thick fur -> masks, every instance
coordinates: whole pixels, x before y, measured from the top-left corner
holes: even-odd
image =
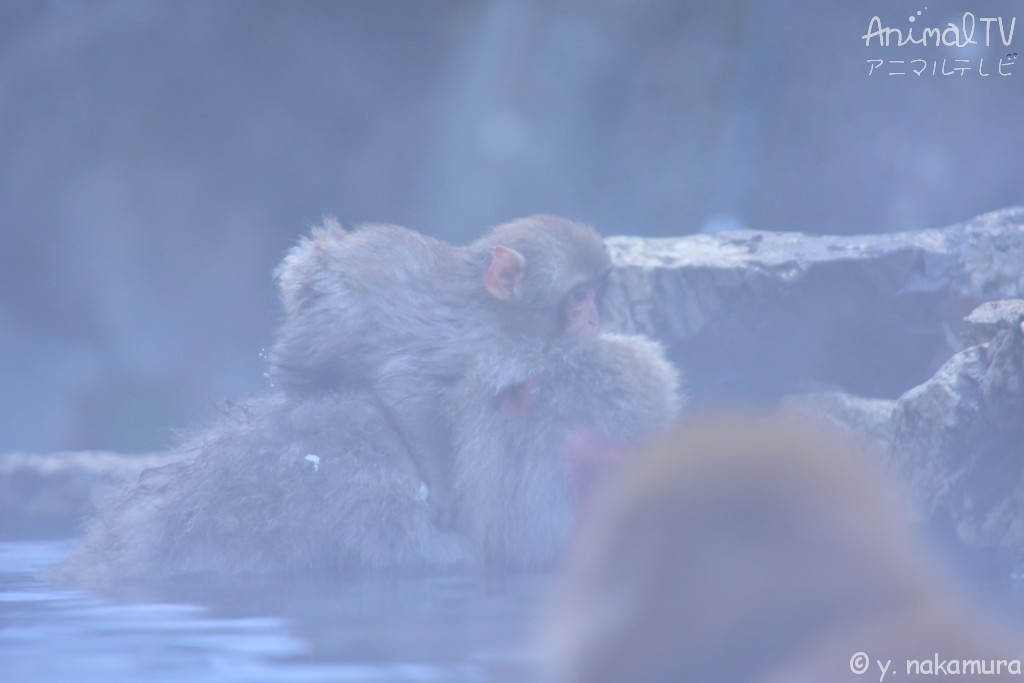
[[[904,677],[908,660],[1004,660],[1022,659],[1021,639],[968,606],[949,581],[937,574],[912,531],[907,513],[865,454],[850,451],[844,443],[808,427],[764,415],[702,417],[666,436],[646,457],[638,458],[599,501],[578,537],[545,637],[552,654],[554,681],[600,683],[626,680],[791,683],[865,680],[850,670],[852,656],[867,652],[871,680],[880,680],[879,663],[891,662],[885,680]],[[963,677],[972,681],[989,680],[980,673]]]
[[[364,569],[417,569],[475,563],[470,544],[433,526],[421,482],[393,429],[361,391],[339,391],[294,398],[281,394],[236,406],[185,446],[186,453],[195,453],[195,459],[144,473],[138,484],[113,501],[92,525],[77,552],[57,569],[57,578],[77,583],[99,583],[122,578],[156,578],[191,573],[229,574],[299,570],[344,571]]]
[[[595,338],[560,341],[533,351],[534,356],[522,349],[481,356],[467,377],[448,398],[452,424],[457,512],[456,529],[468,537],[491,565],[530,567],[549,566],[561,552],[576,515],[571,474],[565,453],[568,434],[588,432],[615,442],[634,444],[669,424],[679,411],[678,377],[675,369],[665,360],[660,346],[644,337],[605,335]],[[532,400],[522,412],[509,413],[494,400],[502,388],[529,380],[532,384]]]
[[[349,232],[331,219],[292,249],[275,272],[285,312],[277,341],[269,354],[272,378],[283,387],[337,386],[339,380],[386,381],[395,375],[425,379],[458,377],[484,343],[518,337],[551,338],[560,333],[561,300],[577,284],[604,276],[612,266],[600,236],[591,227],[554,216],[533,216],[498,226],[469,246],[457,247],[396,225],[366,225]],[[483,286],[494,246],[512,247],[526,258],[527,270],[519,295],[510,303],[493,300]]]
[[[585,427],[631,441],[673,418],[676,408],[676,375],[656,344],[637,337],[608,336],[544,346],[503,350],[480,360],[440,403],[441,417],[455,428],[454,479],[457,528],[453,533],[437,527],[426,501],[424,486],[392,424],[363,389],[333,390],[296,396],[282,392],[237,406],[184,446],[194,460],[147,472],[139,483],[114,501],[92,526],[78,551],[55,571],[59,581],[78,584],[102,583],[123,578],[154,578],[200,572],[228,575],[241,572],[312,570],[342,573],[363,570],[420,570],[475,566],[483,562],[506,568],[548,567],[564,543],[574,516],[562,451],[567,429]],[[536,399],[523,414],[505,415],[493,400],[501,388],[533,377]]]
[[[272,381],[285,390],[298,393],[347,386],[367,387],[379,401],[432,492],[432,504],[439,519],[449,518],[447,483],[451,480],[447,424],[441,409],[444,394],[464,375],[471,360],[486,349],[525,342],[546,342],[559,336],[565,323],[564,299],[576,285],[601,279],[611,270],[611,262],[600,236],[591,227],[554,216],[532,216],[498,226],[469,246],[457,247],[395,225],[368,225],[349,232],[331,219],[292,249],[275,273],[284,306],[284,320],[269,356]],[[483,284],[496,246],[514,249],[526,259],[526,273],[512,301],[499,301],[489,295]]]

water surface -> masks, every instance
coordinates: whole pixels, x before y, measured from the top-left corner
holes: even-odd
[[[191,683],[345,681],[497,681],[534,679],[536,652],[530,637],[549,581],[542,578],[432,577],[345,580],[325,578],[253,578],[145,586],[122,585],[103,595],[52,589],[40,580],[39,572],[62,557],[72,547],[69,542],[0,542],[0,678],[6,683],[107,683],[187,681]]]

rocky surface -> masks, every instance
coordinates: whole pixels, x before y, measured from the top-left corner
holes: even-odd
[[[786,413],[801,417],[822,420],[841,431],[868,449],[886,464],[892,436],[892,417],[895,407],[895,401],[890,399],[874,399],[857,396],[838,391],[821,392],[789,395],[783,399],[781,407]]]
[[[1024,301],[1019,300],[988,307],[968,317],[971,338],[978,341],[981,328],[989,331],[991,337],[954,355],[931,379],[905,393],[895,404],[890,459],[899,476],[910,484],[917,502],[927,519],[947,521],[955,537],[969,548],[992,552],[1019,568],[1024,564]],[[993,310],[999,312],[998,322],[993,322]],[[977,325],[978,319],[987,319],[984,325]]]
[[[0,455],[0,539],[33,539],[66,537],[76,534],[95,511],[97,502],[109,491],[131,482],[145,469],[166,464],[181,457],[166,453],[130,455],[101,451],[83,451],[46,454],[8,453]]]
[[[1010,330],[1018,320],[1024,316],[1024,300],[1016,299],[1014,300],[991,301],[983,304],[973,311],[965,318],[960,337],[962,349],[986,343],[995,338],[998,333],[1005,330]]]
[[[774,397],[797,390],[841,390],[866,397],[894,398],[930,377],[960,346],[958,336],[963,318],[984,301],[1024,297],[1024,207],[988,213],[966,223],[942,229],[849,237],[744,231],[663,239],[616,237],[608,239],[618,270],[609,303],[611,320],[622,329],[649,334],[663,340],[688,377],[694,399]]]
[[[787,411],[822,416],[869,446],[909,488],[922,519],[971,553],[996,557],[1001,566],[1024,567],[1024,300],[1024,208],[1010,208],[943,229],[851,237],[745,231],[667,239],[613,238],[609,240],[619,271],[609,302],[613,324],[660,338],[683,369],[695,404],[737,400],[769,403],[783,395]]]
[[[910,389],[896,400],[867,399],[840,392],[811,393],[786,397],[784,407],[799,414],[823,418],[870,446],[910,492],[913,506],[938,539],[970,564],[1019,571],[1024,568],[1024,299],[986,302],[965,318],[961,338],[970,345],[952,356],[930,379]]]

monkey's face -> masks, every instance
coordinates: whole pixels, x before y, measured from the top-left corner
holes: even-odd
[[[771,416],[700,417],[678,428],[637,459],[598,497],[576,540],[549,635],[567,673],[558,679],[573,681],[666,680],[735,681],[845,680],[842,659],[828,675],[803,677],[767,676],[776,667],[786,667],[821,646],[852,653],[871,648],[870,632],[886,633],[887,619],[918,599],[928,604],[931,577],[915,551],[914,537],[880,474],[838,437]],[[862,622],[876,608],[880,620]]]
[[[523,302],[538,316],[547,316],[554,337],[565,336],[572,338],[591,337],[600,333],[603,300],[613,268],[603,244],[589,245],[590,249],[573,252],[555,251],[542,255],[536,255],[529,261],[533,267],[532,271],[528,270],[523,286]]]
[[[628,455],[632,450],[626,443],[590,426],[578,425],[563,430],[556,451],[566,470],[569,493],[576,509],[580,510],[589,502],[593,495],[614,473],[624,462],[628,461]]]
[[[539,259],[528,259],[513,249],[500,246],[493,250],[491,264],[484,278],[485,290],[501,305],[501,314],[513,328],[530,336],[550,338],[566,335],[572,337],[591,337],[599,334],[601,322],[601,306],[611,269],[610,264],[601,262],[588,269],[564,265],[555,267]]]
[[[502,424],[501,432],[511,435],[527,429],[536,431],[539,426],[549,435],[546,457],[558,461],[568,473],[578,473],[582,479],[590,479],[595,471],[602,470],[622,457],[628,446],[620,440],[602,432],[593,426],[593,420],[556,404],[562,398],[551,390],[550,379],[542,376],[540,385],[535,377],[501,387],[496,393],[490,407],[494,424]]]
[[[501,303],[500,312],[510,328],[526,335],[550,339],[560,336],[587,337],[596,335],[600,331],[602,297],[612,265],[608,251],[599,234],[588,226],[552,216],[532,216],[495,228],[483,240],[491,249],[491,261],[484,279],[485,288],[494,299]]]
[[[455,447],[454,472],[458,527],[478,544],[489,562],[505,567],[548,567],[559,558],[574,527],[580,507],[605,460],[604,442],[590,431],[571,428],[563,410],[553,410],[546,385],[532,378],[502,386],[497,392],[475,385],[471,395],[464,395],[452,435]]]
[[[601,320],[600,305],[607,279],[606,275],[599,279],[585,282],[570,289],[563,299],[561,306],[561,323],[565,334],[579,337],[594,336],[599,332]]]
[[[450,422],[455,488],[462,524],[494,560],[527,566],[540,566],[560,554],[594,485],[609,478],[626,461],[633,447],[651,431],[665,425],[675,415],[677,376],[656,344],[638,337],[595,335],[581,339],[565,338],[547,343],[508,343],[477,356],[462,379],[446,395],[446,414]],[[596,306],[596,296],[588,300]]]

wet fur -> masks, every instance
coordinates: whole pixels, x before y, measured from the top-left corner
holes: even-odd
[[[453,531],[439,529],[423,496],[423,484],[394,429],[365,391],[357,389],[311,392],[299,397],[282,392],[231,407],[217,422],[185,442],[183,462],[144,473],[139,483],[114,500],[91,526],[79,549],[53,573],[64,584],[100,584],[124,578],[149,579],[195,573],[218,574],[308,570],[341,573],[365,571],[422,571],[487,565],[505,568],[548,568],[561,550],[574,516],[560,450],[566,429],[583,425],[630,441],[669,421],[675,415],[677,378],[656,344],[641,338],[608,335],[583,341],[505,351],[492,358],[482,357],[440,405],[456,435],[452,489],[457,523]],[[493,399],[500,387],[533,376],[536,396],[527,414],[508,416],[498,409]],[[306,456],[318,456],[318,468]]]
[[[884,680],[903,678],[908,660],[1022,659],[1021,636],[975,609],[936,567],[912,529],[908,513],[870,458],[829,433],[772,415],[705,415],[664,436],[646,456],[637,458],[607,490],[578,536],[545,634],[555,680],[567,683],[610,683],[624,680],[789,683],[879,680],[877,661],[892,663]],[[852,673],[849,660],[858,651],[870,656],[868,676]],[[991,678],[978,674],[962,678],[979,682]]]

